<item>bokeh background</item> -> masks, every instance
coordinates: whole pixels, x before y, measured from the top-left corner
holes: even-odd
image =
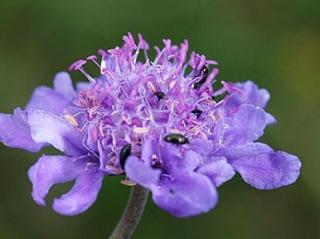
[[[100,48],[110,48],[122,43],[122,36],[129,31],[133,33],[141,32],[152,45],[162,45],[161,38],[171,38],[177,44],[185,38],[189,39],[191,48],[219,62],[221,71],[219,79],[236,82],[250,79],[269,90],[272,96],[268,109],[277,117],[279,123],[268,128],[262,140],[277,148],[299,155],[303,163],[302,174],[297,184],[273,191],[258,191],[243,183],[239,176],[219,188],[220,201],[216,209],[207,214],[188,219],[176,219],[158,208],[149,200],[144,216],[133,238],[138,239],[150,238],[157,239],[170,238],[257,239],[280,239],[320,238],[320,63],[320,0],[191,0],[178,1],[170,0],[96,0],[86,1],[0,0],[0,112],[10,112],[15,106],[24,106],[33,90],[37,85],[51,85],[52,78],[56,72],[65,70],[75,60],[95,52]],[[35,156],[18,150],[9,149],[0,144],[0,239],[107,238],[123,211],[130,189],[119,184],[118,178],[106,179],[96,204],[85,213],[76,217],[64,217],[56,214],[49,208],[53,198],[68,189],[71,185],[57,186],[50,194],[48,202],[49,207],[43,208],[36,205],[30,197],[31,188],[26,172],[40,154]],[[76,73],[72,75],[76,81],[83,77]]]

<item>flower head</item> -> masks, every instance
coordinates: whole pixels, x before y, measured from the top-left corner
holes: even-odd
[[[97,56],[93,55],[72,64],[69,69],[81,71],[89,82],[79,82],[74,89],[68,73],[60,73],[55,76],[53,89],[46,87],[38,87],[24,110],[17,108],[12,115],[0,114],[0,141],[10,147],[21,148],[35,153],[45,146],[50,145],[61,151],[64,155],[53,156],[43,155],[29,171],[29,177],[33,185],[32,196],[38,204],[45,205],[45,198],[52,185],[75,180],[75,184],[69,192],[54,200],[53,207],[56,212],[66,215],[75,215],[84,211],[92,205],[96,199],[104,177],[115,175],[125,175],[127,179],[121,182],[130,185],[137,183],[151,190],[154,202],[165,210],[178,217],[186,217],[209,211],[217,204],[217,187],[230,180],[237,171],[247,183],[259,189],[271,189],[293,183],[298,177],[301,165],[297,157],[284,152],[275,152],[269,146],[255,141],[262,135],[267,125],[275,122],[275,118],[264,110],[270,94],[249,81],[235,84],[222,82],[222,88],[213,89],[218,73],[216,62],[194,52],[188,57],[188,44],[186,40],[178,46],[172,44],[170,39],[165,39],[163,48],[155,48],[157,53],[155,59],[151,60],[148,55],[149,46],[140,33],[137,44],[130,33],[123,38],[124,42],[123,46],[108,50],[99,50],[100,62]],[[100,73],[96,78],[85,72],[85,65],[91,62],[97,66]],[[144,55],[145,61],[138,60],[140,54]],[[215,100],[217,96],[222,97],[220,101]]]

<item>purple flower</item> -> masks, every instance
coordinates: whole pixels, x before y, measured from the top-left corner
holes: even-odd
[[[251,81],[235,84],[224,82],[222,88],[215,90],[212,86],[218,74],[217,63],[193,52],[188,60],[188,42],[184,41],[180,46],[172,45],[171,40],[164,40],[164,49],[155,48],[157,53],[154,61],[148,58],[149,45],[139,33],[137,44],[130,33],[123,38],[124,42],[123,46],[108,50],[98,50],[102,62],[97,61],[97,56],[92,55],[71,65],[69,70],[80,70],[89,82],[79,82],[74,89],[68,73],[60,73],[55,76],[53,89],[44,86],[36,89],[24,110],[17,108],[12,115],[0,114],[0,141],[10,147],[36,152],[50,145],[61,151],[63,155],[44,155],[30,169],[28,174],[33,186],[32,196],[37,203],[44,206],[46,196],[53,185],[76,180],[71,190],[53,201],[53,209],[60,214],[75,215],[87,210],[96,200],[104,178],[108,176],[125,175],[126,179],[120,182],[127,185],[137,183],[151,190],[154,202],[161,208],[178,217],[185,217],[207,212],[217,204],[217,187],[229,180],[238,172],[246,182],[258,189],[271,189],[291,184],[298,178],[301,164],[297,157],[284,152],[276,152],[265,144],[256,142],[263,134],[264,128],[275,121],[274,117],[263,110],[270,96],[266,90],[260,89]],[[86,72],[84,67],[90,61],[99,68],[100,73],[98,77],[93,77]],[[146,61],[137,60],[142,51]],[[216,100],[218,95],[222,100]]]
[[[202,157],[194,151],[186,149],[181,152],[180,148],[169,143],[162,143],[151,140],[145,141],[142,151],[141,159],[135,156],[130,156],[125,167],[128,177],[132,180],[153,191],[153,199],[157,205],[178,217],[184,217],[193,215],[208,211],[215,206],[217,199],[217,193],[215,187],[205,175],[196,172],[197,167],[201,164]]]

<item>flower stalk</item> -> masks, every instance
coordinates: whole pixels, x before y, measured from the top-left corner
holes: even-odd
[[[139,185],[135,185],[132,189],[126,208],[122,215],[122,216],[112,234],[109,238],[110,239],[130,239],[135,230],[139,222],[144,211],[144,210],[147,200],[149,192],[147,189]]]

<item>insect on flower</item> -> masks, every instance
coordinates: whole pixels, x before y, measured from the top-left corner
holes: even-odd
[[[170,134],[166,136],[165,135],[164,141],[165,141],[169,143],[176,144],[185,144],[189,143],[189,140],[184,136],[180,134],[178,134],[172,133],[174,134]]]

